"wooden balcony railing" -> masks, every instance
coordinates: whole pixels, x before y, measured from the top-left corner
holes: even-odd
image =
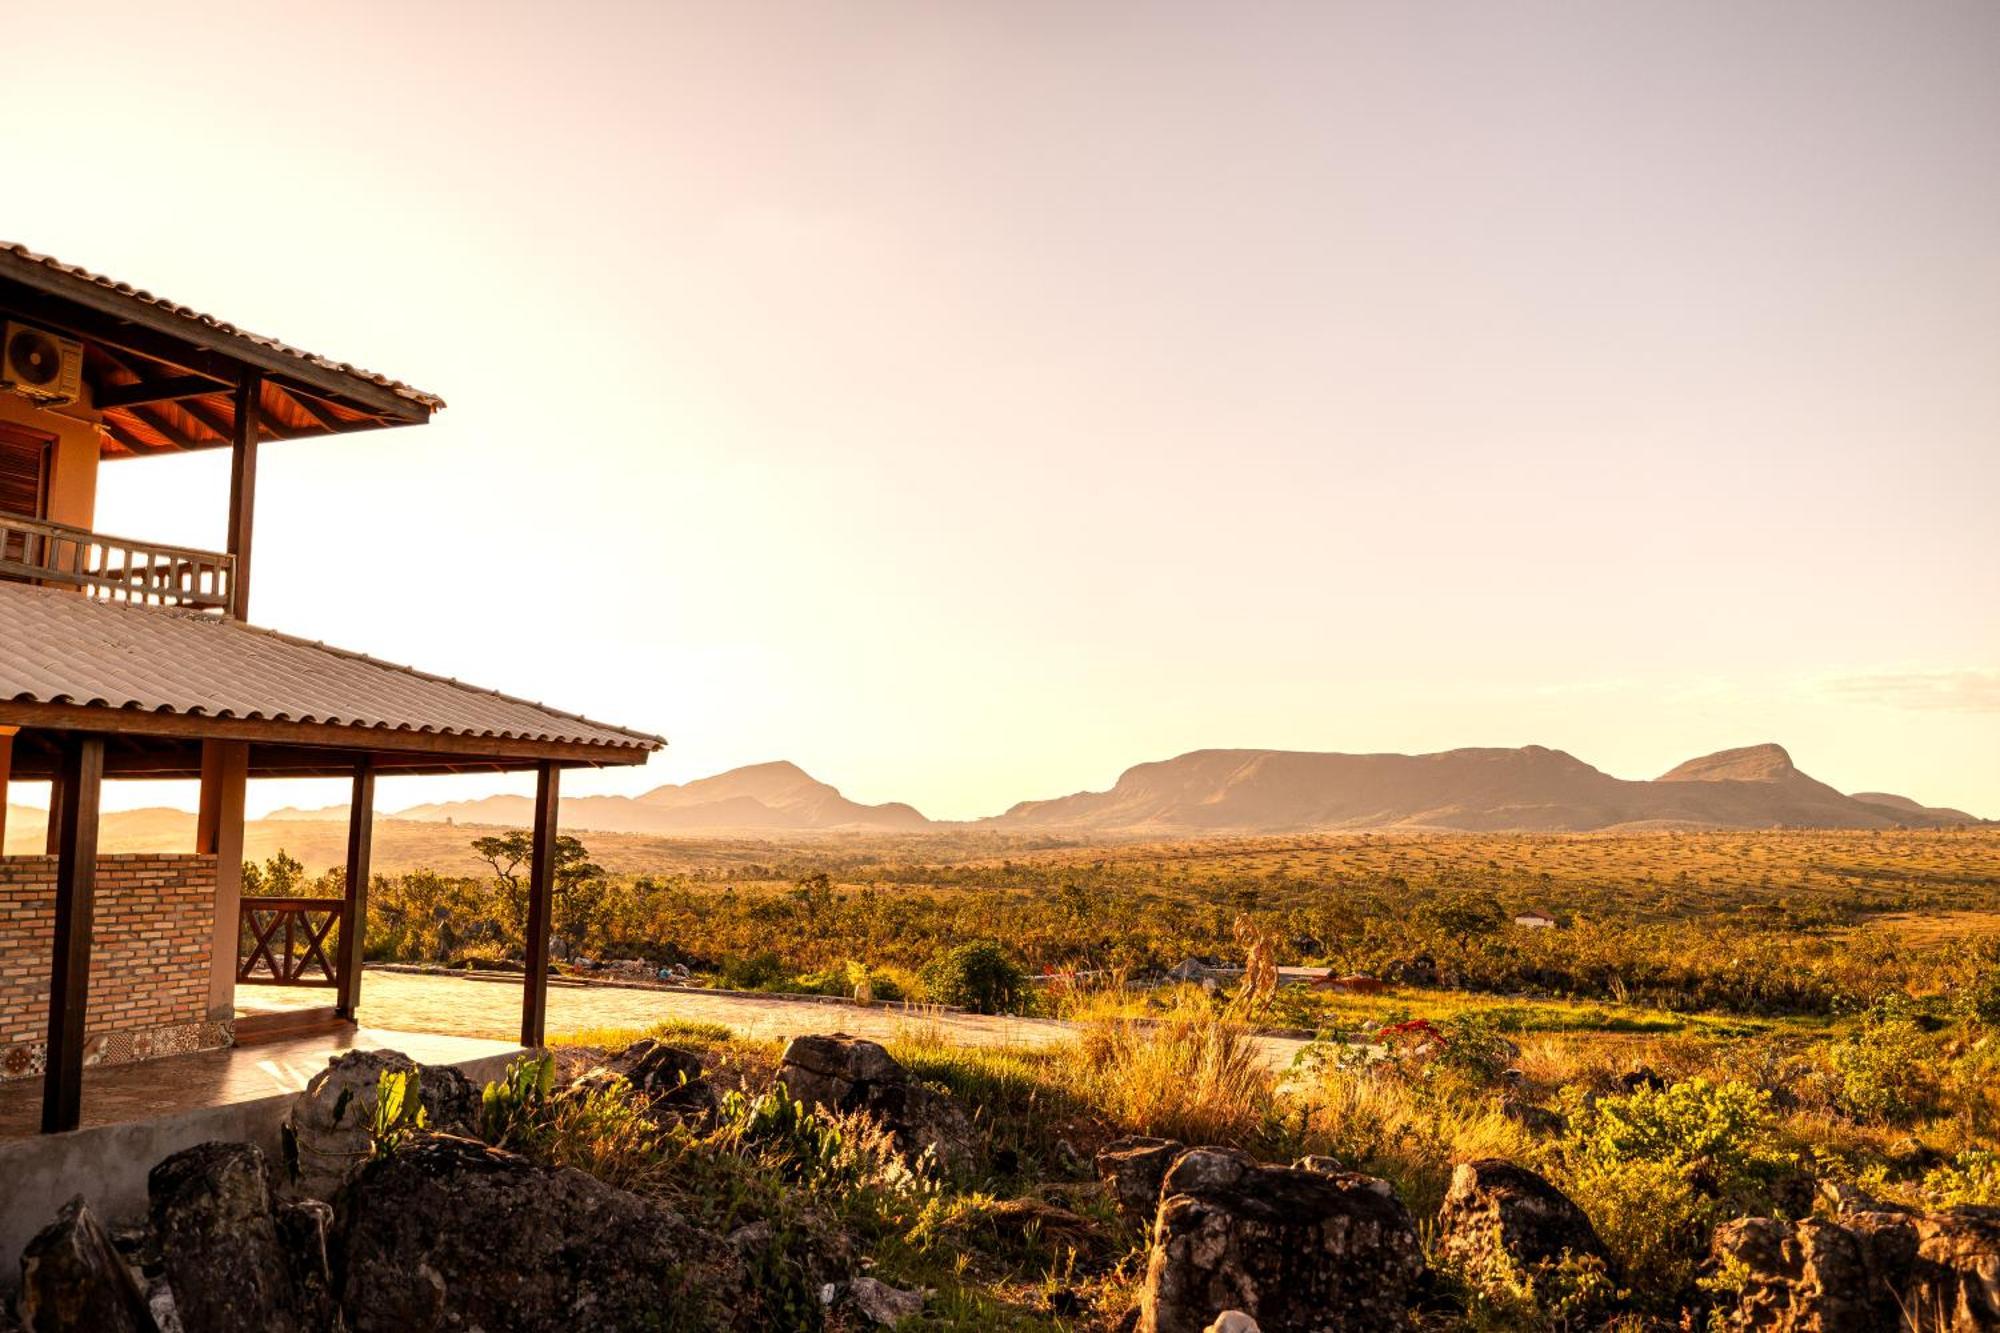
[[[114,537],[56,523],[0,513],[0,578],[79,588],[92,598],[215,611],[229,607],[236,560],[231,555]]]
[[[339,898],[246,897],[240,900],[238,984],[336,986],[339,978],[328,949],[328,937],[338,923],[344,904]]]

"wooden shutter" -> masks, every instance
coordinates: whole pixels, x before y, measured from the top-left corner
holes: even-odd
[[[52,440],[48,437],[0,424],[0,513],[36,518],[45,517],[49,457]]]

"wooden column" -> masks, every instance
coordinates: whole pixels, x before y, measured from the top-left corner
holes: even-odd
[[[0,856],[4,856],[7,824],[8,792],[10,782],[13,740],[17,729],[10,726],[0,726]]]
[[[532,1049],[544,1045],[555,847],[559,793],[559,767],[549,760],[539,766],[533,828],[525,950],[526,968],[521,1045]]]
[[[49,812],[46,830],[45,849],[47,856],[59,855],[61,813],[63,805],[64,786],[60,765],[50,781],[49,802]]]
[[[211,1023],[233,1020],[239,936],[245,807],[249,746],[242,741],[203,741],[195,852],[216,857],[214,914],[211,941],[207,1015]]]
[[[350,1021],[355,1019],[360,992],[365,939],[367,894],[369,886],[375,775],[372,756],[364,756],[356,762],[350,808],[345,881],[345,897],[340,919],[340,935],[336,965],[338,982],[335,1016]]]
[[[65,1132],[79,1126],[94,898],[100,792],[105,748],[101,738],[72,734],[63,740],[60,762],[61,783],[64,793],[61,808],[42,1128],[45,1133]]]
[[[235,391],[229,512],[228,552],[235,557],[229,614],[234,619],[247,619],[250,584],[258,438],[259,401],[261,374],[247,370]]]

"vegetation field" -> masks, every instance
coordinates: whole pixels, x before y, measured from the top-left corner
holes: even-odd
[[[1363,835],[1082,845],[968,834],[896,839],[670,843],[645,867],[605,869],[588,840],[563,846],[555,918],[567,965],[581,972],[615,959],[686,970],[690,984],[907,998],[1076,1019],[1077,1045],[1040,1052],[956,1049],[915,1029],[897,1052],[920,1077],[973,1105],[999,1171],[914,1181],[800,1130],[837,1172],[746,1152],[739,1139],[783,1109],[755,1109],[776,1052],[717,1032],[698,1036],[709,1059],[749,1097],[721,1140],[623,1138],[594,1121],[552,1128],[536,1151],[623,1180],[641,1179],[685,1209],[731,1227],[745,1198],[772,1206],[805,1179],[793,1224],[846,1234],[885,1279],[933,1290],[923,1328],[1117,1328],[1142,1279],[1144,1235],[1120,1224],[1091,1182],[1091,1149],[1131,1132],[1238,1146],[1274,1162],[1314,1153],[1388,1180],[1425,1228],[1458,1161],[1498,1156],[1539,1170],[1582,1205],[1610,1251],[1610,1268],[1490,1279],[1439,1263],[1442,1283],[1426,1326],[1475,1329],[1696,1328],[1728,1293],[1707,1257],[1711,1229],[1746,1213],[1795,1218],[1824,1206],[1820,1186],[1852,1185],[1914,1209],[2000,1201],[2000,829],[1958,831],[1694,833],[1561,837]],[[449,965],[489,965],[518,953],[524,904],[519,833],[456,829],[482,875],[416,870],[379,877],[371,892],[368,955]],[[1247,1041],[1259,1025],[1317,1031],[1294,1069],[1272,1070]],[[1274,984],[1291,963],[1381,979],[1378,994]],[[1166,983],[1167,969],[1200,955],[1245,967],[1216,983]],[[255,891],[295,891],[307,877],[290,858],[272,858],[252,875]],[[633,1033],[589,1033],[575,1038],[609,1049]],[[1554,919],[1547,929],[1515,923],[1531,911]]]

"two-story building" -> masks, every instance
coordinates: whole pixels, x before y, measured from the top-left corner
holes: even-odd
[[[445,404],[433,394],[279,342],[14,245],[0,249],[0,826],[10,780],[52,783],[46,854],[0,858],[0,1080],[39,1079],[42,1131],[76,1130],[87,1094],[84,1069],[221,1047],[256,1035],[237,1021],[236,987],[257,982],[324,985],[328,1003],[308,1021],[352,1025],[359,1005],[374,783],[380,775],[532,770],[538,775],[521,1044],[542,1043],[558,780],[564,767],[642,764],[662,740],[256,625],[250,616],[258,463],[263,449],[334,449],[350,433],[424,424]],[[240,896],[246,780],[338,776],[353,783],[344,898],[337,901]],[[94,508],[100,469],[201,448],[228,450],[231,464],[223,549],[197,550],[97,531]],[[165,777],[199,781],[200,805],[193,844],[173,855],[99,856],[97,844],[102,783]],[[329,553],[363,539],[354,516],[327,516]]]

